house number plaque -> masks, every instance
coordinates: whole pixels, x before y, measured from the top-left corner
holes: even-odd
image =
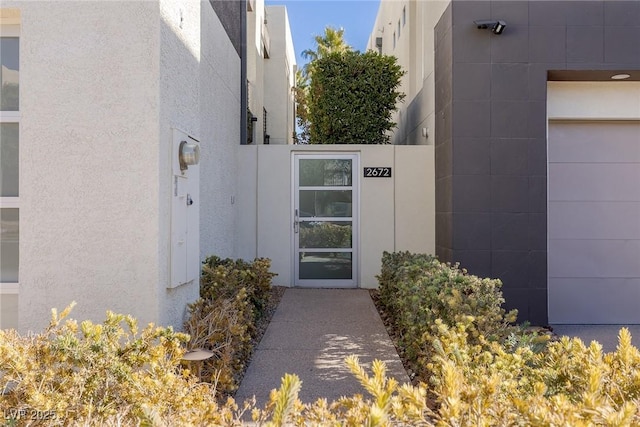
[[[392,175],[392,168],[390,167],[364,167],[364,177],[371,177],[390,178]]]

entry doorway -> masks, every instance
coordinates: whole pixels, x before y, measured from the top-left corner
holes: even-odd
[[[300,287],[353,288],[358,287],[358,230],[359,206],[358,179],[359,161],[358,154],[327,153],[319,154],[303,154],[293,153],[293,182],[294,274],[294,285]]]

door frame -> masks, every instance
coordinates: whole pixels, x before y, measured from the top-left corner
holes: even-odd
[[[351,151],[333,151],[329,152],[305,151],[291,151],[291,197],[290,214],[292,229],[291,237],[292,281],[293,287],[326,288],[360,288],[360,253],[359,248],[360,232],[360,153]],[[299,279],[299,232],[295,232],[296,223],[295,210],[298,203],[299,192],[298,173],[299,159],[319,159],[317,158],[338,159],[352,159],[352,213],[351,217],[352,227],[352,279]]]

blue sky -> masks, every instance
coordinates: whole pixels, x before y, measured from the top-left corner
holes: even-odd
[[[303,49],[315,49],[314,36],[323,34],[326,26],[345,29],[345,41],[356,50],[364,51],[371,31],[373,27],[380,0],[265,0],[265,5],[285,5],[287,8],[297,61],[299,66],[303,65],[306,61],[300,56]]]

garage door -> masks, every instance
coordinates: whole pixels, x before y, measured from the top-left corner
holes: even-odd
[[[613,324],[640,323],[640,121],[602,122],[572,122],[552,121],[549,125],[548,149],[549,177],[548,231],[549,235],[548,262],[549,322],[553,324],[587,324],[600,323]]]

